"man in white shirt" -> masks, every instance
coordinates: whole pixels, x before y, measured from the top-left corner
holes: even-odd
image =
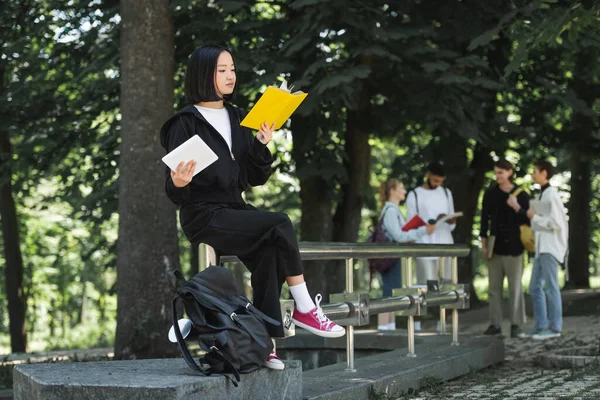
[[[423,186],[416,188],[407,195],[407,213],[408,221],[417,214],[425,222],[432,223],[445,216],[454,213],[453,197],[450,190],[442,186],[445,179],[445,172],[443,166],[439,163],[429,163]],[[439,280],[439,267],[438,258],[434,257],[416,258],[417,271],[416,269],[417,284],[426,284],[428,280]],[[455,219],[450,219],[433,233],[422,237],[417,243],[430,244],[454,244],[452,233],[456,225]],[[451,258],[445,258],[444,280],[451,280]]]
[[[537,199],[539,210],[535,209],[536,202],[530,206],[527,215],[531,221],[531,227],[535,234],[535,257],[529,289],[532,300],[535,326],[531,331],[520,336],[542,340],[561,336],[562,322],[562,302],[560,290],[558,286],[558,265],[564,261],[568,245],[568,226],[565,209],[556,188],[549,185],[549,181],[553,174],[553,167],[551,163],[544,160],[534,162],[534,171],[532,176],[535,183],[541,186],[541,191]],[[548,299],[548,307],[545,306]]]

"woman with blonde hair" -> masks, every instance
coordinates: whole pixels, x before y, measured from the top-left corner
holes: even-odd
[[[406,222],[405,218],[400,211],[398,207],[399,203],[405,200],[407,191],[402,183],[397,179],[390,179],[381,185],[379,194],[382,207],[381,215],[383,231],[390,242],[404,243],[409,242],[413,242],[428,234],[432,234],[435,230],[435,225],[431,224],[407,231],[401,231]],[[381,273],[383,285],[383,297],[392,297],[392,289],[401,287],[401,269],[400,258],[390,268]],[[383,313],[378,315],[378,330],[396,330],[394,315],[393,313]]]

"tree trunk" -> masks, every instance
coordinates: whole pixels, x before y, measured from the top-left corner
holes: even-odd
[[[365,84],[360,96],[358,109],[354,110],[348,110],[346,132],[346,157],[344,161],[344,166],[349,178],[341,187],[342,201],[338,204],[334,218],[334,241],[341,242],[356,242],[360,225],[362,209],[369,184],[370,170],[370,146],[368,142],[370,134],[368,127],[371,112],[371,102],[370,93]]]
[[[591,167],[589,159],[586,158],[579,149],[574,149],[571,154],[571,180],[570,184],[571,188],[571,194],[569,204],[569,254],[568,259],[569,281],[565,286],[575,288],[589,288],[589,269],[590,265],[589,254],[591,237],[590,222],[590,202],[592,197],[591,190]]]
[[[311,122],[311,118],[297,115],[292,121],[293,143],[292,155],[295,161],[297,174],[300,183],[301,213],[300,232],[302,241],[327,242],[332,241],[332,199],[330,195],[332,189],[330,185],[320,174],[309,173],[318,169],[310,164],[319,162],[318,157],[311,153],[317,142],[317,129]],[[343,279],[343,271],[337,271],[333,262],[329,261],[303,261],[306,283],[312,297],[320,292],[327,301],[330,293],[327,281]]]
[[[442,159],[446,167],[447,175],[446,186],[452,191],[454,202],[455,210],[464,212],[464,216],[458,219],[453,235],[455,243],[468,245],[473,251],[477,250],[472,246],[473,240],[473,226],[478,207],[478,199],[485,180],[485,173],[494,167],[488,150],[477,144],[473,150],[474,155],[470,165],[467,158],[467,149],[468,143],[466,139],[444,136],[440,144]],[[470,283],[471,303],[477,305],[479,301],[473,286],[473,280],[476,270],[472,256],[459,258],[458,267],[458,278],[460,283]]]
[[[571,195],[569,203],[569,251],[568,260],[569,280],[565,286],[572,288],[590,288],[589,280],[591,232],[591,217],[590,203],[592,199],[592,191],[591,160],[597,158],[594,148],[589,146],[594,137],[595,125],[593,117],[576,109],[572,118],[571,147],[570,167],[571,173]],[[588,67],[599,57],[599,51],[593,48],[588,51],[578,53],[574,77],[572,87],[577,95],[591,110],[597,101],[600,85],[594,82],[593,74]]]
[[[362,210],[369,185],[370,169],[370,146],[368,142],[370,135],[369,124],[371,112],[371,93],[365,82],[361,92],[357,109],[353,110],[347,110],[345,148],[344,168],[348,176],[346,183],[342,184],[341,191],[341,199],[337,206],[333,221],[333,238],[334,242],[355,243],[358,239],[358,234],[362,217]],[[332,269],[336,272],[337,278],[327,280],[327,288],[329,293],[339,293],[345,291],[345,263],[341,261],[334,261]],[[362,62],[367,65],[371,62],[369,58],[363,58]]]
[[[170,301],[173,294],[165,275],[168,270],[179,268],[179,251],[176,222],[176,210],[164,193],[164,167],[161,161],[164,152],[159,143],[159,130],[163,122],[173,114],[174,41],[173,26],[167,0],[151,0],[143,2],[123,0],[121,4],[121,36],[120,40],[121,70],[121,130],[122,138],[120,158],[119,201],[119,234],[117,246],[117,290],[118,300],[115,351],[116,358],[135,358],[162,357],[175,354],[175,347],[168,345],[165,335],[170,326]]]
[[[12,191],[12,172],[11,168],[12,154],[10,139],[7,132],[0,132],[0,220],[2,227],[2,236],[4,241],[5,271],[5,281],[8,304],[11,345],[11,352],[27,352],[26,314],[26,299],[23,286],[23,261],[20,246],[18,217]],[[0,65],[0,77],[4,76],[3,65]]]

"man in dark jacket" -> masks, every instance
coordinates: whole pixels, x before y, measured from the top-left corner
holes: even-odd
[[[481,235],[483,256],[488,262],[488,271],[489,287],[488,291],[490,308],[490,325],[484,334],[493,335],[501,333],[503,288],[504,275],[508,278],[511,327],[511,337],[517,337],[521,332],[520,327],[526,321],[524,302],[524,296],[521,282],[523,269],[524,255],[524,249],[520,236],[520,225],[529,224],[527,213],[529,206],[529,197],[526,192],[522,191],[516,197],[518,202],[509,202],[509,196],[519,189],[513,184],[515,168],[508,160],[500,160],[495,165],[496,184],[485,192],[482,207],[480,237]]]

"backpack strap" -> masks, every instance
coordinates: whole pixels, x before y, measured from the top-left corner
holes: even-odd
[[[274,326],[280,326],[281,324],[280,322],[268,316],[256,308],[254,306],[247,298],[241,296],[240,298],[240,302],[239,304],[245,308],[250,312],[251,312],[259,317],[264,321]]]
[[[381,216],[379,220],[379,222],[383,221],[384,218],[387,211],[390,207],[393,207],[389,205],[386,205],[383,209]]]
[[[444,191],[447,201],[447,213],[450,214],[450,199],[449,197],[448,190],[445,186],[443,187]]]
[[[385,205],[383,209],[381,217],[380,217],[378,225],[382,225],[381,226],[382,231],[384,229],[383,220],[388,209],[393,207],[389,205]],[[369,292],[371,291],[373,278],[374,274],[374,269],[370,264],[369,267],[370,272],[369,283]]]
[[[256,315],[264,321],[274,326],[281,326],[280,322],[268,316],[256,308],[254,306],[245,296],[241,295],[231,300],[237,305]],[[236,311],[230,308],[227,303],[221,302],[218,295],[209,287],[200,282],[195,283],[203,289],[202,295],[207,295],[207,301],[229,315]]]
[[[196,363],[189,351],[180,330],[177,318],[177,313],[176,306],[177,300],[181,297],[175,296],[172,301],[172,315],[173,325],[178,344],[186,362],[189,367],[205,376],[211,376],[210,368],[206,368]],[[238,387],[238,383],[241,379],[238,370],[233,365],[222,353],[219,349],[212,345],[210,354],[215,354],[226,363],[233,373],[236,380],[234,380],[226,374],[220,374],[230,380],[235,387]]]
[[[415,197],[415,203],[417,212],[417,216],[420,212],[419,211],[419,207],[418,196],[415,188],[408,193],[407,196],[411,194],[409,193],[413,193]],[[448,201],[449,201],[449,197],[448,190],[446,187],[443,187],[445,195]],[[449,203],[448,206],[449,208]]]
[[[167,278],[173,289],[178,290],[181,286],[187,282],[182,273],[178,270],[170,270],[168,271],[167,272]]]
[[[232,372],[237,381],[236,382],[223,373],[220,373],[225,376],[231,380],[233,384],[237,387],[237,382],[239,382],[241,378],[239,372],[225,354],[224,354],[215,346],[211,346],[210,352],[205,355],[200,361],[205,361],[209,363],[208,359],[213,359],[212,364],[215,372],[220,372],[225,370],[224,365],[226,365]],[[214,362],[215,359],[219,360],[219,364]]]
[[[261,339],[250,329],[239,318],[235,312],[236,311],[230,308],[227,304],[216,297],[206,293],[202,293],[201,295],[224,313],[230,317],[232,321],[245,330],[261,347],[266,348],[268,347],[266,343]],[[198,298],[198,293],[195,291],[190,291],[191,294],[200,302]]]
[[[175,296],[172,300],[172,314],[173,326],[179,347],[183,355],[185,360],[189,367],[207,376],[210,375],[207,370],[203,368],[195,362],[188,349],[180,330],[177,318],[177,313],[176,306],[177,300],[181,297]]]
[[[378,221],[378,224],[375,230],[375,233],[379,228],[385,235],[384,217],[389,208],[393,207],[389,205],[385,205],[382,211],[382,213]]]
[[[420,212],[419,211],[419,207],[418,196],[416,190],[416,188],[412,190],[407,194],[407,199],[411,192],[412,194],[413,192],[415,199],[415,203],[417,214],[417,216]]]

